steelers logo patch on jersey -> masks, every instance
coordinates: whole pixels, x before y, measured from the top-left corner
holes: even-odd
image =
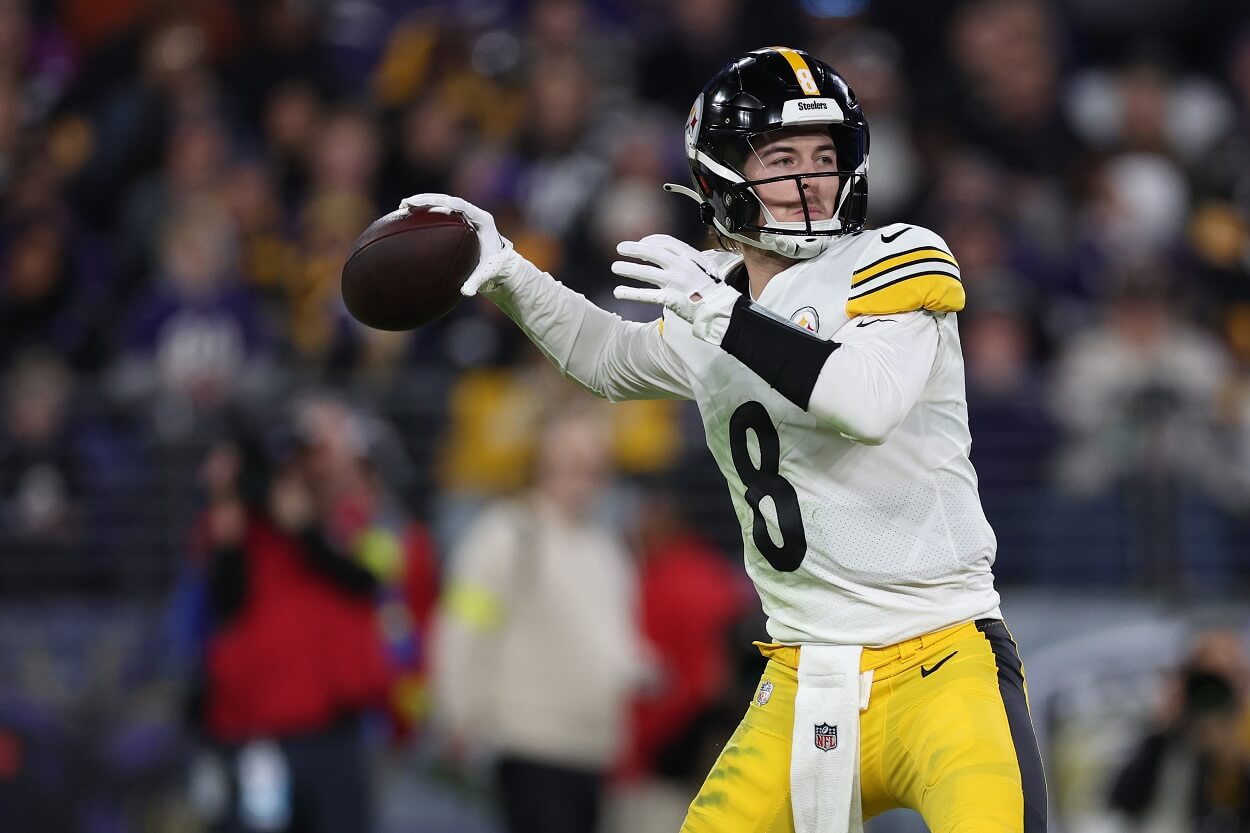
[[[814,307],[808,306],[804,306],[791,315],[789,320],[804,329],[814,334],[818,334],[820,323],[819,316]]]

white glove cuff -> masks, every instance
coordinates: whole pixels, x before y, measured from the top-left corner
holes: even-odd
[[[502,293],[506,293],[509,286],[504,285],[517,282],[508,280],[517,276],[518,281],[530,275],[526,273],[542,273],[538,269],[514,250],[509,242],[503,250],[492,256],[494,260],[498,261],[498,265],[491,264],[492,277],[483,282],[478,291],[488,297]]]
[[[729,326],[735,304],[742,296],[737,290],[727,284],[719,283],[700,291],[701,300],[694,304],[694,312],[691,322],[694,334],[700,339],[714,345],[719,346]]]

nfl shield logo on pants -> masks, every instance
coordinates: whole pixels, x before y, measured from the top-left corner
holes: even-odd
[[[814,739],[816,748],[823,751],[829,751],[837,748],[837,726],[823,723],[814,725],[815,734]]]

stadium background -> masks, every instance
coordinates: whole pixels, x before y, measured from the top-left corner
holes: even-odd
[[[616,242],[659,231],[699,240],[693,207],[660,192],[662,181],[686,182],[680,125],[698,88],[733,53],[777,42],[805,48],[840,69],[859,94],[871,126],[870,224],[915,221],[943,233],[960,262],[970,302],[961,317],[975,463],[1000,550],[996,571],[1026,662],[1060,830],[1101,830],[1100,793],[1193,629],[1217,622],[1244,631],[1250,568],[1250,14],[1239,0],[931,0],[426,2],[396,0],[1,1],[0,15],[0,357],[4,370],[0,503],[0,830],[22,807],[58,805],[65,830],[193,831],[184,778],[191,752],[180,705],[191,669],[178,637],[191,530],[203,500],[197,476],[209,443],[241,409],[257,421],[282,424],[301,397],[335,391],[359,409],[363,441],[407,513],[430,529],[435,553],[445,554],[476,509],[522,483],[536,421],[555,403],[581,402],[489,303],[469,300],[439,324],[409,335],[368,332],[347,318],[338,295],[338,271],[355,235],[410,192],[448,191],[488,208],[521,252],[594,300],[639,320],[652,312],[615,303],[609,266]],[[612,409],[619,480],[605,513],[628,532],[639,496],[654,487],[676,491],[692,524],[735,559],[737,525],[691,406],[642,402]],[[377,782],[384,830],[491,830],[489,811],[475,785],[447,779],[426,732],[377,751]],[[763,631],[745,622],[742,643]]]

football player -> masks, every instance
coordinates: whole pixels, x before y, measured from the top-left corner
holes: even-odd
[[[858,829],[864,819],[898,806],[917,809],[934,832],[1045,831],[1045,787],[1017,649],[1001,618],[991,570],[997,544],[980,505],[970,446],[957,313],[965,303],[957,262],[940,236],[914,224],[865,230],[868,189],[868,127],[852,89],[833,69],[800,50],[778,47],[752,51],[726,65],[699,94],[685,124],[685,144],[694,187],[664,186],[694,199],[723,248],[702,252],[663,234],[620,244],[614,273],[649,285],[618,287],[616,297],[663,305],[662,318],[652,323],[627,322],[591,304],[517,255],[486,212],[451,196],[420,194],[404,204],[463,213],[478,231],[483,257],[462,291],[485,294],[503,309],[569,378],[609,401],[673,396],[697,401],[710,448],[726,479],[742,530],[745,562],[768,618],[767,667],[747,712],[691,806],[682,830],[688,833],[810,833]]]

